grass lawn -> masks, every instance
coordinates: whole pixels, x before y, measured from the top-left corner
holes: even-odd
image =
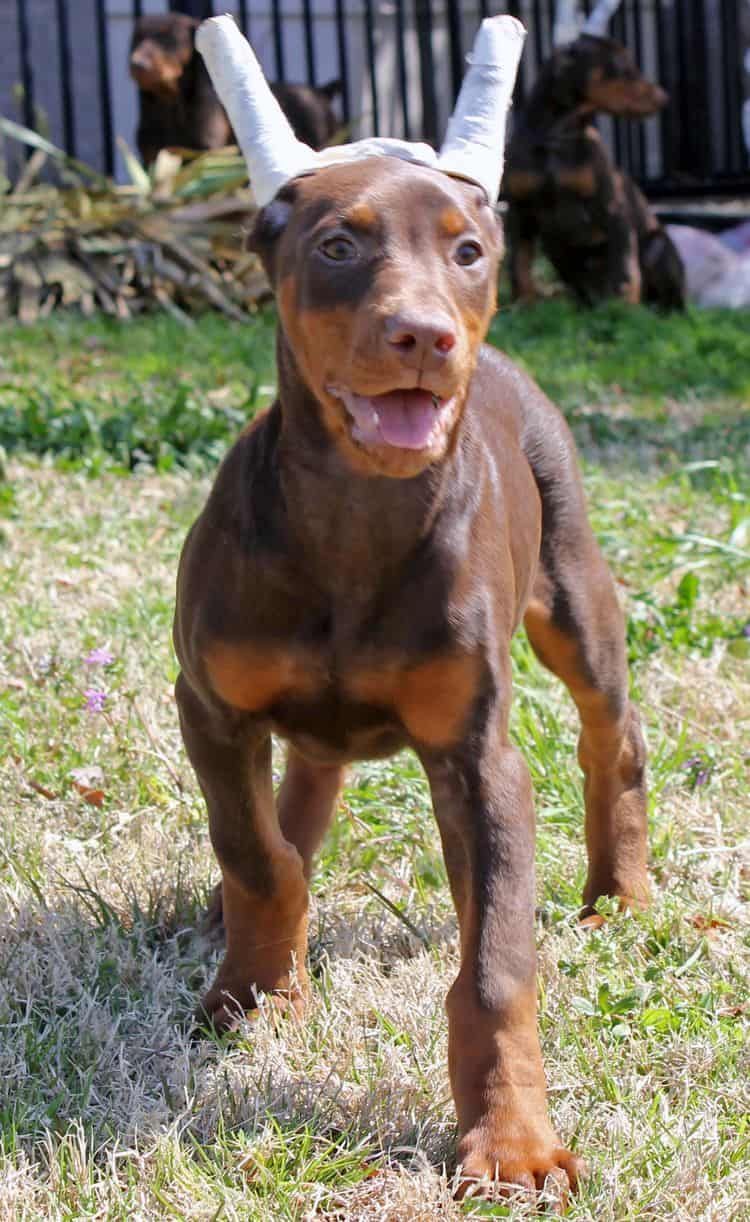
[[[171,613],[178,552],[226,441],[273,392],[273,315],[263,314],[245,328],[208,316],[189,331],[162,317],[118,327],[101,318],[0,330],[0,920],[0,1222],[42,1219],[420,1220],[530,1216],[524,1202],[453,1203],[449,1191],[455,1128],[447,1077],[443,998],[457,967],[456,931],[426,785],[412,755],[355,769],[314,875],[310,954],[315,986],[309,1022],[278,1029],[263,1015],[223,1041],[190,1042],[191,1010],[221,951],[200,933],[201,912],[216,876],[201,797],[182,751],[172,693]],[[565,409],[580,444],[594,526],[619,579],[627,615],[634,691],[641,705],[650,751],[653,909],[641,917],[612,916],[599,932],[582,933],[575,919],[584,874],[581,787],[575,759],[576,723],[568,696],[538,667],[523,636],[515,641],[514,735],[531,766],[537,794],[540,1020],[553,1115],[563,1139],[587,1155],[592,1175],[568,1214],[572,1219],[741,1222],[750,1211],[750,315],[710,312],[669,319],[615,306],[587,315],[555,300],[526,313],[501,312],[491,338],[525,364]]]

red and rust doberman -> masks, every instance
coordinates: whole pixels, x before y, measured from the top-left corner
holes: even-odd
[[[509,201],[508,221],[513,295],[526,303],[535,298],[531,267],[537,240],[563,281],[588,306],[608,297],[621,297],[632,304],[644,301],[666,310],[685,306],[684,270],[677,250],[634,182],[615,167],[592,121],[597,111],[639,119],[659,111],[668,101],[666,92],[642,76],[628,50],[614,40],[585,34],[572,43],[555,50],[543,66],[526,103],[519,109],[509,150],[504,192]]]
[[[332,816],[348,762],[414,748],[427,773],[460,927],[461,966],[448,998],[450,1076],[458,1117],[462,1186],[485,1177],[538,1187],[548,1174],[575,1186],[581,1161],[561,1144],[548,1118],[544,1072],[536,1027],[534,813],[529,772],[509,738],[510,639],[523,620],[538,657],[568,685],[580,713],[589,869],[583,902],[590,909],[600,895],[642,906],[648,897],[644,750],[637,711],[628,699],[623,623],[612,579],[589,526],[572,438],[558,410],[508,358],[482,343],[492,314],[502,242],[500,227],[480,187],[386,156],[323,169],[290,182],[257,216],[251,242],[267,269],[278,302],[279,399],[239,437],[223,462],[209,499],[185,543],[178,579],[175,643],[182,670],[176,688],[184,740],[207,803],[212,843],[220,864],[226,954],[199,1012],[220,1030],[257,1003],[258,990],[302,1010],[308,989],[305,966],[309,880],[315,853]],[[287,773],[275,798],[271,770],[271,733],[288,742]]]

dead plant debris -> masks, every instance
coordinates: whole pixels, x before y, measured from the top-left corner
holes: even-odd
[[[0,215],[0,321],[15,318],[28,325],[58,309],[75,307],[88,317],[98,309],[123,321],[148,310],[162,310],[191,326],[191,315],[212,307],[241,322],[270,292],[258,258],[246,250],[244,237],[255,208],[241,155],[233,148],[198,154],[163,150],[149,174],[121,141],[121,148],[132,182],[119,186],[68,156],[33,131],[0,118],[0,132],[35,149],[17,185],[5,194]],[[40,181],[40,175],[51,161],[59,175],[60,185]]]

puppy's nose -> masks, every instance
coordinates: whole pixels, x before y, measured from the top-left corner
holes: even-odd
[[[444,314],[421,315],[401,313],[389,316],[385,322],[385,333],[387,341],[390,345],[405,354],[411,353],[415,356],[422,357],[435,354],[440,357],[447,356],[456,344],[456,333],[452,320]]]

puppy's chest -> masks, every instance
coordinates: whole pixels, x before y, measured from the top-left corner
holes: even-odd
[[[562,198],[582,204],[594,200],[599,191],[603,166],[598,147],[583,136],[550,141],[549,145],[539,145],[523,159],[525,163],[511,169],[506,176],[505,189],[515,202],[548,209],[555,206]]]
[[[241,642],[213,642],[203,655],[207,677],[215,693],[233,709],[267,717],[277,732],[293,740],[315,741],[333,751],[355,755],[391,751],[403,737],[433,747],[449,747],[459,740],[480,690],[483,665],[479,654],[446,642],[437,648],[409,653],[395,646],[366,645],[345,649],[315,645],[299,639],[262,641],[252,639]]]

